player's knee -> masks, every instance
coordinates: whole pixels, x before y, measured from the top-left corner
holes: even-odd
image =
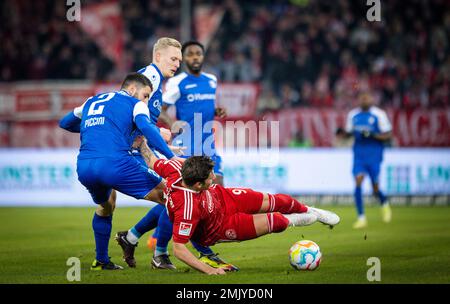
[[[279,212],[276,212],[267,214],[272,220],[269,220],[269,224],[271,224],[270,231],[274,233],[282,232],[283,231],[287,228],[289,224],[289,220],[280,213]]]
[[[115,209],[116,205],[116,203],[117,195],[115,190],[112,190],[109,200],[109,203],[111,207],[111,213],[113,213]]]

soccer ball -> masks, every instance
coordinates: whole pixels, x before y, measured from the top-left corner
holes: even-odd
[[[317,268],[320,264],[322,255],[319,246],[315,242],[308,240],[303,240],[297,242],[293,244],[289,251],[289,260],[292,267],[297,270],[313,270]]]

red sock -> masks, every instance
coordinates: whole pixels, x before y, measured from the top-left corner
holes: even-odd
[[[272,213],[268,213],[266,214],[268,222],[269,233],[276,233],[284,231],[288,226],[289,224],[289,220],[280,213],[278,212],[274,212]]]
[[[269,207],[268,212],[272,212],[274,211],[279,212],[284,214],[297,213],[302,213],[307,212],[307,207],[288,195],[282,194],[277,194],[273,195],[268,193],[269,199]]]

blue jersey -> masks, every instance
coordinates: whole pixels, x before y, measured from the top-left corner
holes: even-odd
[[[385,112],[377,107],[372,106],[368,111],[362,111],[359,107],[350,111],[347,117],[346,128],[345,126],[346,132],[354,134],[354,143],[353,148],[355,160],[362,160],[366,162],[381,162],[383,157],[384,144],[382,141],[369,137],[368,139],[362,135],[362,131],[368,131],[373,134],[377,134],[389,132],[392,130],[391,125]]]
[[[74,109],[73,114],[77,117],[81,119],[80,128],[81,148],[77,159],[84,159],[104,157],[119,157],[129,154],[131,143],[131,134],[136,128],[135,119],[137,115],[142,114],[149,117],[149,110],[145,103],[131,96],[124,91],[119,91],[101,94],[91,97],[82,105]]]
[[[176,119],[187,122],[190,132],[184,132],[173,140],[174,144],[187,147],[185,154],[189,156],[192,155],[205,155],[212,156],[216,154],[215,150],[214,135],[212,130],[215,113],[215,106],[217,79],[213,74],[203,73],[197,76],[184,72],[168,80],[163,98],[165,104],[176,106]]]
[[[162,104],[162,83],[164,78],[161,72],[156,65],[152,63],[146,67],[142,68],[137,72],[145,75],[149,79],[152,84],[153,88],[152,93],[149,100],[148,105],[151,117],[151,121],[156,125],[161,112]]]

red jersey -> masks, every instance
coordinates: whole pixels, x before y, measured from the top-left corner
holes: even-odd
[[[207,246],[214,244],[221,238],[221,231],[227,211],[225,202],[220,191],[215,190],[218,185],[215,185],[209,189],[198,192],[186,188],[182,186],[181,169],[182,165],[179,161],[173,160],[161,160],[156,161],[154,167],[154,171],[162,177],[166,179],[167,184],[165,189],[166,205],[169,217],[173,224],[173,241],[180,243],[186,243],[191,239],[202,245]]]

